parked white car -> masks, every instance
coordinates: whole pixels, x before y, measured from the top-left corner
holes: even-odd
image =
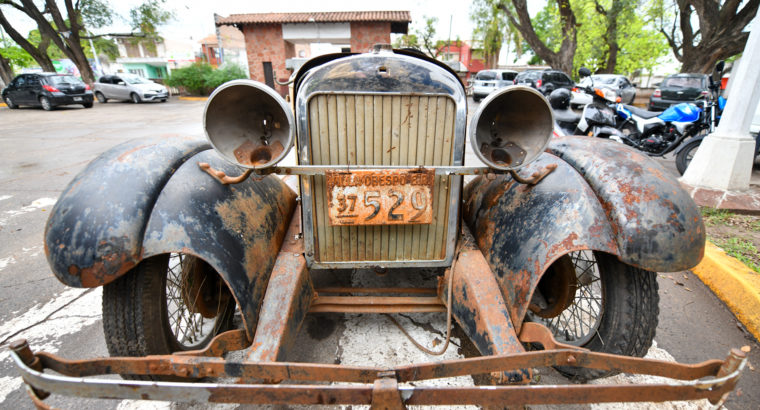
[[[478,102],[487,96],[492,92],[504,87],[509,86],[514,84],[514,79],[518,73],[512,70],[481,70],[475,75],[473,84],[472,95],[474,101]]]
[[[169,94],[167,88],[154,82],[139,76],[131,74],[119,74],[117,75],[106,75],[101,77],[93,86],[95,96],[100,103],[106,103],[109,99],[122,100],[130,100],[134,103],[139,103],[143,101],[159,101],[163,102],[167,101]]]

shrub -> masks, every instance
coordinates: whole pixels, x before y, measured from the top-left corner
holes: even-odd
[[[215,69],[207,63],[195,63],[190,66],[173,70],[166,80],[166,84],[173,87],[183,87],[189,94],[206,95],[225,82],[235,79],[246,78],[246,74],[242,67],[230,65]]]

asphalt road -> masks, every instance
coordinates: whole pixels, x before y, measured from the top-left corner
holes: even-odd
[[[49,211],[65,185],[97,155],[120,142],[139,137],[202,136],[201,119],[204,102],[172,100],[164,104],[97,103],[93,109],[75,107],[46,112],[39,109],[0,110],[0,280],[0,408],[33,408],[4,348],[10,340],[23,337],[29,339],[33,347],[71,358],[83,358],[106,354],[100,318],[100,289],[88,290],[66,288],[53,277],[47,265],[42,244],[44,225]],[[760,405],[760,346],[744,331],[724,305],[690,272],[659,274],[661,304],[655,347],[649,353],[654,357],[691,363],[725,356],[731,347],[751,346],[750,361],[758,370],[746,369],[736,393],[729,398],[726,407],[733,409],[758,409]],[[389,365],[432,360],[412,347],[401,333],[384,318],[359,315],[316,315],[307,318],[295,346],[288,354],[289,360],[331,363]],[[379,276],[369,271],[320,272],[315,279],[318,283],[360,286],[376,286],[386,281],[407,281],[408,285],[419,286],[433,280],[434,272],[407,272],[395,277]],[[442,314],[424,314],[401,319],[416,338],[425,341],[442,337],[446,322]],[[146,402],[77,399],[55,397],[47,401],[58,408],[99,409],[146,408]],[[456,336],[444,358],[457,358],[469,351],[468,342]],[[543,370],[540,384],[569,382],[555,372]],[[678,403],[656,406],[656,408],[705,408],[706,402]],[[152,408],[206,408],[211,406],[157,403]],[[470,377],[438,381],[444,384],[473,384]],[[617,376],[615,383],[631,382],[629,377]],[[238,408],[234,404],[213,408]],[[627,408],[652,408],[648,404]],[[601,406],[576,406],[586,408]]]

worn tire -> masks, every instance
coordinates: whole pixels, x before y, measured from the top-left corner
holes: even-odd
[[[107,348],[111,356],[139,356],[170,354],[177,351],[200,349],[206,346],[214,336],[231,327],[234,310],[234,302],[226,304],[216,318],[212,331],[201,341],[190,348],[182,345],[173,334],[170,326],[166,292],[167,274],[170,259],[169,255],[160,255],[143,261],[136,267],[118,279],[104,286],[102,301],[103,317],[103,327]],[[125,379],[148,380],[180,380],[174,377],[122,375]]]
[[[99,91],[95,93],[95,96],[98,102],[104,104],[108,102],[108,99],[102,94],[103,93]]]
[[[138,94],[134,93],[132,93],[131,92],[130,97],[131,102],[137,104],[141,102],[141,99]]]
[[[90,103],[86,103],[82,104],[84,108],[92,108],[93,106],[93,102],[88,102]]]
[[[693,140],[684,146],[678,153],[675,160],[676,166],[678,171],[682,176],[686,170],[698,148],[701,144],[702,140]]]
[[[588,340],[579,345],[592,351],[627,356],[644,357],[652,343],[658,322],[659,306],[658,286],[655,273],[624,264],[618,260],[616,256],[599,252],[592,252],[597,264],[601,287],[601,317],[593,336]],[[560,373],[572,379],[583,381],[613,375],[617,372],[588,369],[577,367],[564,366],[556,368]],[[555,337],[559,342],[571,343],[561,337],[555,331]],[[576,274],[580,275],[576,266]],[[566,309],[572,309],[572,305]]]

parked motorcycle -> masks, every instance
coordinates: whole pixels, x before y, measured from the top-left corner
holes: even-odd
[[[567,135],[585,135],[602,138],[609,138],[622,143],[622,132],[616,128],[616,114],[612,106],[619,98],[613,90],[594,87],[592,82],[589,86],[578,88],[578,90],[592,96],[593,100],[583,108],[582,114],[577,114],[570,109],[571,94],[569,90],[563,89],[557,89],[550,94],[549,100],[553,110],[558,134]],[[583,67],[578,71],[581,77],[588,77],[592,74],[588,68]]]
[[[662,112],[654,112],[623,104],[616,104],[616,112],[619,119],[618,127],[623,135],[623,142],[652,156],[662,156],[671,152],[681,146],[683,142],[696,135],[703,130],[709,128],[709,122],[702,113],[707,111],[692,103],[682,103],[672,106]]]

